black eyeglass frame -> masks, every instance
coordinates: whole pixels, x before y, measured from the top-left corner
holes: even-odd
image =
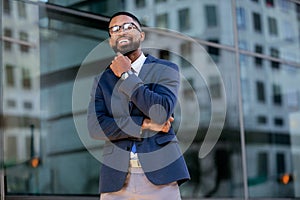
[[[129,28],[125,29],[125,27],[124,29],[125,25],[132,25],[133,29],[135,29],[139,31],[139,32],[143,32],[138,28],[138,26],[132,22],[127,22],[121,25],[117,25],[110,27],[109,28],[109,34],[112,35],[118,33],[121,29],[122,27],[123,31],[133,30],[131,29],[127,29]],[[111,30],[114,28],[116,28],[117,26],[117,30],[113,31]]]

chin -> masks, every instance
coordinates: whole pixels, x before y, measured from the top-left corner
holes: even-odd
[[[136,50],[134,49],[118,49],[119,52],[123,54],[123,55],[132,53],[132,52]]]

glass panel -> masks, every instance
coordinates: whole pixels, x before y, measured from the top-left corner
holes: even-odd
[[[300,172],[299,153],[300,146],[299,142],[300,106],[300,92],[299,88],[300,76],[300,67],[286,65],[281,63],[279,69],[274,70],[269,64],[270,60],[263,60],[262,66],[257,67],[254,58],[243,55],[245,58],[241,64],[241,76],[243,103],[244,123],[246,138],[247,158],[249,197],[278,198],[291,198],[300,197],[299,189],[300,183],[297,178]]]
[[[72,92],[76,74],[83,60],[93,48],[107,37],[107,32],[88,27],[90,24],[87,19],[86,26],[76,24],[80,20],[80,16],[64,18],[60,13],[53,10],[45,10],[35,4],[18,1],[8,1],[12,16],[4,15],[3,23],[6,31],[6,35],[11,47],[16,46],[20,48],[6,48],[3,52],[3,73],[3,97],[4,106],[3,110],[4,118],[4,163],[6,171],[6,195],[17,194],[60,194],[64,195],[71,194],[98,194],[98,176],[100,163],[89,154],[79,138],[73,121],[72,104]],[[81,107],[77,114],[85,116],[85,108]]]
[[[70,0],[66,1],[56,0],[47,0],[48,3],[59,5],[66,7],[72,8],[73,9],[91,12],[97,14],[108,16],[110,16],[116,12],[118,11],[122,11],[126,10],[126,6],[129,4],[132,6],[140,8],[145,8],[145,2],[141,1],[134,1],[114,0],[99,0],[95,1],[85,0]],[[43,1],[45,0],[40,0]]]
[[[57,0],[48,0],[49,3],[61,5],[102,15],[110,16],[117,11],[129,11],[137,15],[142,23],[150,27],[160,27],[166,23],[164,19],[158,19],[165,22],[157,23],[157,17],[161,18],[165,15],[169,17],[167,21],[168,26],[163,26],[172,30],[178,31],[187,35],[204,40],[217,39],[220,44],[230,45],[234,44],[233,34],[232,11],[231,3],[223,0],[211,0],[207,1],[191,0],[187,1],[169,0],[168,1],[164,0],[152,1],[145,3],[144,1],[112,0],[100,0],[96,1],[80,0],[65,1]]]
[[[7,178],[6,186],[7,190],[17,190],[27,181],[24,181],[29,175],[28,161],[30,157],[30,151],[27,147],[26,143],[26,139],[31,136],[32,132],[31,127],[36,127],[35,132],[36,135],[40,133],[39,124],[40,120],[39,111],[40,100],[39,79],[39,30],[36,23],[38,16],[38,10],[36,6],[29,6],[23,3],[14,1],[5,1],[6,8],[10,15],[3,15],[3,26],[6,30],[5,47],[3,52],[3,70],[4,74],[3,79],[3,96],[1,96],[3,103],[3,113],[4,117],[3,124],[4,138],[3,136],[4,145],[2,146],[4,153],[4,165]],[[26,18],[26,11],[30,11],[32,18]],[[30,104],[32,106],[29,110]]]
[[[178,64],[182,67],[181,72],[186,80],[182,81],[182,93],[184,101],[184,107],[189,115],[185,116],[182,111],[181,116],[181,122],[185,128],[185,134],[191,134],[192,127],[188,125],[193,119],[198,107],[200,108],[200,122],[198,131],[192,144],[185,153],[185,156],[191,176],[191,181],[181,187],[183,197],[190,198],[218,198],[243,197],[243,188],[240,140],[240,131],[238,106],[238,102],[236,65],[234,64],[235,58],[233,53],[220,49],[216,49],[218,56],[217,62],[214,63],[215,51],[211,52],[210,57],[203,56],[201,51],[197,51],[194,44],[189,41],[183,41],[179,46],[185,56],[179,59]],[[222,120],[221,114],[223,104],[220,102],[226,98],[226,116],[225,123],[218,141],[211,151],[205,157],[201,157],[202,145],[206,143],[205,137],[209,134],[215,135],[216,133],[208,133],[208,129],[212,128],[217,130]],[[217,115],[218,121],[212,122],[213,112],[219,113]],[[211,70],[216,66],[220,74],[214,74]],[[200,75],[196,70],[198,65],[207,67],[200,67]],[[213,47],[204,46],[206,52]],[[213,102],[218,102],[217,104],[213,104]],[[216,110],[212,111],[214,106]],[[186,117],[188,121],[184,121]],[[196,61],[194,64],[193,59]]]
[[[50,184],[52,187],[46,189],[43,193],[60,194],[98,194],[98,176],[100,163],[87,152],[80,139],[74,123],[73,116],[81,116],[84,120],[87,104],[72,110],[72,94],[77,71],[86,57],[93,49],[97,45],[107,38],[107,32],[89,27],[90,25],[86,20],[86,27],[75,23],[81,17],[74,18],[69,21],[65,21],[62,15],[58,18],[51,18],[56,15],[54,10],[54,14],[47,12],[39,20],[44,24],[40,27],[41,45],[41,109],[43,113],[43,119],[41,125],[46,136],[46,145],[45,150],[48,156],[46,165],[48,170],[46,173],[47,178],[44,184]],[[86,74],[91,78],[96,74]],[[99,55],[98,59],[102,59],[104,55]],[[88,96],[82,98],[88,98]]]
[[[241,76],[244,116],[244,122],[246,135],[249,197],[281,198],[286,197],[299,197],[299,182],[294,178],[298,176],[299,163],[297,161],[299,158],[299,144],[294,141],[299,141],[298,135],[299,127],[294,125],[299,123],[299,118],[297,114],[299,111],[299,88],[295,84],[299,84],[299,67],[286,65],[274,60],[265,60],[261,57],[248,57],[241,54]],[[285,0],[271,1],[266,0],[264,1],[237,1],[237,10],[243,10],[250,17],[249,22],[246,26],[241,26],[238,20],[239,43],[244,45],[239,47],[251,51],[259,54],[265,54],[277,59],[283,59],[290,62],[300,63],[300,48],[298,23],[300,6],[294,2]]]
[[[239,42],[246,43],[247,50],[258,53],[263,53],[270,56],[298,63],[300,62],[300,53],[299,30],[298,26],[300,9],[300,5],[288,0],[281,0],[275,1],[271,0],[257,1],[247,1],[237,0],[237,24],[239,36]],[[272,62],[273,67],[276,68],[280,67],[277,62]],[[261,61],[256,58],[258,63]]]

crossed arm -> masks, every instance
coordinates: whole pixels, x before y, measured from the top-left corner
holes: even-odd
[[[149,89],[137,76],[133,75],[129,78],[121,83],[117,91],[126,94],[137,108],[141,111],[141,115],[135,116],[125,115],[117,116],[112,116],[109,111],[106,104],[108,100],[106,88],[100,80],[102,78],[95,80],[91,95],[91,99],[88,111],[88,126],[90,134],[94,139],[116,140],[134,137],[139,139],[141,130],[150,130],[162,133],[168,133],[171,127],[171,123],[175,120],[171,116],[174,111],[177,97],[177,93],[179,85],[179,72],[166,65],[165,69],[172,69],[163,71],[159,67],[159,73],[155,77],[160,76],[159,83],[155,87],[155,91]],[[110,66],[111,69],[110,74],[105,74],[104,79],[109,82],[107,79],[111,73],[118,77],[122,72],[114,72],[113,66]],[[154,115],[151,115],[151,108]],[[153,105],[159,105],[157,107]]]

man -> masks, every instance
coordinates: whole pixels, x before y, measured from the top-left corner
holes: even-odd
[[[172,126],[174,109],[177,101],[177,95],[180,82],[178,66],[166,60],[157,59],[150,55],[146,57],[141,50],[141,44],[144,40],[146,34],[142,31],[140,21],[133,15],[127,12],[118,12],[111,17],[109,24],[110,45],[116,54],[110,65],[105,71],[95,78],[88,111],[88,126],[90,134],[94,139],[106,140],[103,150],[103,161],[100,176],[100,200],[120,200],[124,199],[149,200],[181,199],[178,185],[188,180],[190,177]]]

